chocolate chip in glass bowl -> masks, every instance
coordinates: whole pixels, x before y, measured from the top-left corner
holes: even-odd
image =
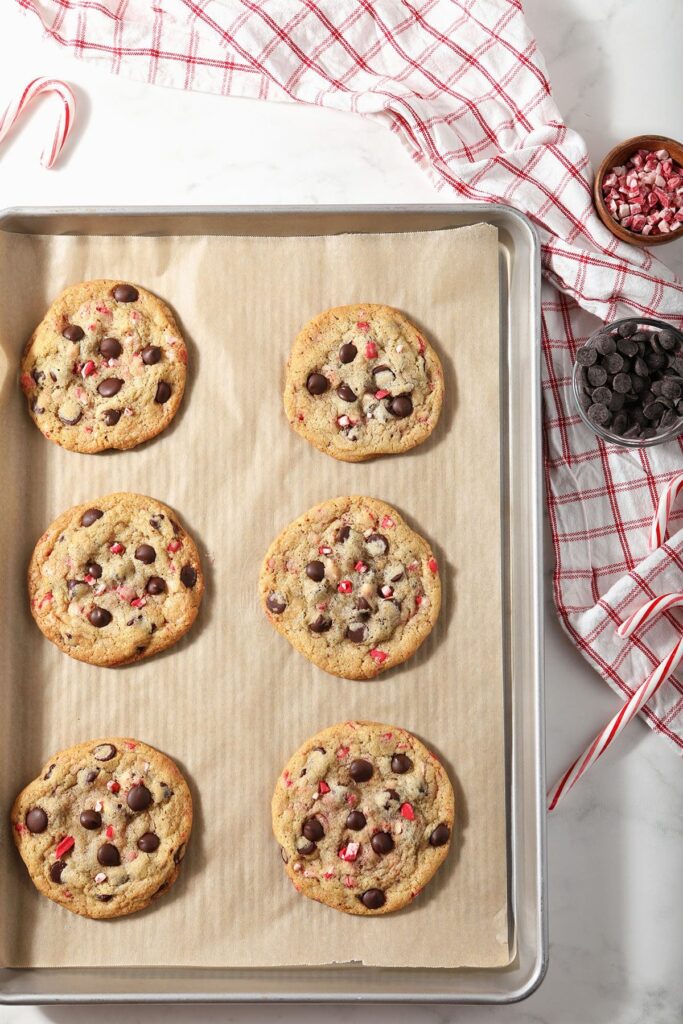
[[[620,338],[617,342],[617,348],[618,352],[627,357],[632,358],[639,354],[638,344],[631,339],[627,338]]]
[[[632,442],[647,441],[661,436],[663,441],[673,436],[683,417],[683,339],[674,329],[647,319],[638,323],[635,319],[627,325],[617,324],[597,333],[577,352],[574,371],[574,394],[583,418],[601,435]]]
[[[604,385],[607,380],[607,370],[602,366],[596,364],[589,367],[586,374],[588,381],[592,386],[597,387]]]
[[[617,344],[614,338],[607,334],[602,334],[597,339],[595,343],[595,348],[597,352],[604,356],[608,356],[616,353],[617,348]]]
[[[576,360],[582,367],[590,367],[596,363],[598,356],[598,352],[595,347],[586,345],[577,350],[576,355]]]
[[[610,374],[616,374],[625,369],[625,358],[616,351],[604,357],[603,364],[604,369]]]
[[[610,403],[613,396],[609,388],[604,385],[595,389],[592,394],[592,402],[597,403],[601,403],[609,406]]]
[[[587,415],[591,422],[603,427],[607,426],[611,420],[611,415],[607,406],[601,403],[593,403],[587,411]]]

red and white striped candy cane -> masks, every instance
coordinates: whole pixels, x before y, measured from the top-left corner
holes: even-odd
[[[642,625],[671,608],[683,605],[683,593],[674,593],[654,598],[645,604],[628,618],[621,623],[617,630],[618,635],[623,638],[628,638]]]
[[[75,114],[75,97],[69,86],[63,81],[51,78],[35,78],[23,90],[9,105],[0,119],[0,144],[31,101],[37,96],[47,93],[56,93],[60,99],[59,116],[52,135],[41,155],[41,164],[48,169],[53,166],[65,143],[73,126]]]
[[[571,765],[548,795],[548,811],[553,811],[559,802],[598,759],[654,694],[666,679],[670,677],[683,659],[683,635],[667,656],[645,680],[608,724],[579,757]],[[670,608],[683,605],[683,593],[676,593],[653,599],[622,623],[618,629],[619,636],[628,637],[638,628]]]
[[[669,482],[660,496],[656,512],[653,518],[649,540],[650,550],[656,550],[665,540],[671,510],[678,495],[683,489],[683,473],[680,473]]]

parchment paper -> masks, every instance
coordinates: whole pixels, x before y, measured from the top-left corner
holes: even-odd
[[[3,599],[1,630],[3,685],[0,781],[4,839],[0,857],[1,959],[8,966],[178,965],[223,966],[301,965],[352,962],[392,966],[491,966],[509,963],[505,818],[499,480],[498,261],[496,229],[485,226],[411,234],[283,238],[207,237],[58,237],[0,235],[1,444]],[[312,733],[350,716],[401,725],[413,731],[442,757],[456,788],[457,820],[450,856],[411,908],[382,918],[352,918],[300,897],[286,878],[271,831],[270,800],[276,777],[291,753]],[[136,736],[173,756],[187,775],[195,802],[195,828],[179,882],[147,911],[119,920],[95,923],[71,914],[37,894],[14,848],[6,822],[12,799],[52,753],[82,740],[110,735]],[[257,576],[264,550],[283,526],[317,502],[343,493],[363,493],[389,501],[432,543],[441,567],[445,601],[433,635],[407,664],[373,682],[339,681],[311,665],[269,626],[257,604]],[[37,536],[64,508],[119,489],[150,494],[175,507],[201,548],[209,582],[199,619],[185,640],[162,655],[125,669],[94,668],[70,659],[41,636],[28,613],[24,571]],[[93,456],[71,453],[46,442],[29,420],[17,383],[17,363],[26,339],[63,286],[97,276],[139,282],[167,300],[175,310],[190,345],[190,383],[179,415],[167,433],[134,451]],[[331,305],[373,300],[399,307],[427,333],[444,362],[447,400],[434,437],[410,454],[349,466],[317,452],[289,429],[281,404],[283,368],[294,336],[308,318]]]

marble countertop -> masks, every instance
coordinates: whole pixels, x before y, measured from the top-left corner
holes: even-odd
[[[73,142],[56,170],[45,172],[38,162],[49,106],[40,103],[0,152],[0,205],[372,203],[444,202],[390,132],[366,120],[323,110],[170,92],[133,83],[77,62],[39,39],[36,25],[6,2],[0,15],[0,98],[39,73],[61,76],[78,86],[79,118]],[[511,1008],[328,1007],[145,1008],[0,1008],[1,1024],[145,1022],[269,1022],[287,1024],[371,1021],[375,1024],[470,1022],[488,1019],[525,1024],[672,1024],[683,1016],[681,906],[683,902],[681,765],[665,742],[638,721],[549,821],[550,968],[543,986],[527,1001]],[[623,137],[647,131],[683,138],[683,63],[680,59],[683,5],[677,0],[526,0],[526,11],[547,62],[558,102],[568,122],[585,136],[594,162]],[[546,570],[548,776],[552,781],[616,709],[616,697],[580,657],[560,630],[552,605],[549,564]],[[659,248],[663,260],[683,273],[683,241]]]

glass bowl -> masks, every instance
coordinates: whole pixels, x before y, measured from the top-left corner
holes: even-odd
[[[640,449],[658,445],[677,438],[683,431],[683,334],[668,323],[654,319],[633,317],[617,320],[603,326],[590,337],[577,353],[572,376],[573,392],[578,413],[585,424],[598,436],[608,442],[628,448]],[[601,364],[606,357],[600,350],[603,344],[606,350],[610,350],[609,337],[614,339],[616,351],[625,362],[616,375],[609,371],[605,383],[601,385],[588,382],[587,371],[592,368],[581,361],[580,354],[589,349],[598,349],[594,365]],[[645,404],[657,403],[668,421],[672,411],[676,416],[675,421],[668,422],[662,427],[654,427],[653,421],[643,413],[642,395],[651,398]],[[602,400],[595,404],[591,395],[599,388],[608,387],[612,397],[607,409],[609,417],[601,409],[589,416],[589,409],[596,404],[606,405],[604,394],[597,397]],[[649,358],[653,362],[660,364],[659,368],[647,366],[651,376],[655,375],[654,381],[635,372],[635,362]],[[612,388],[617,376],[631,377],[632,385],[626,393]],[[635,413],[643,423],[636,436],[631,428],[631,419]],[[664,394],[650,393],[649,379],[660,391],[660,383],[668,381]],[[628,436],[614,430],[615,422],[622,426],[624,414],[628,416],[628,424],[624,431]],[[661,346],[658,335],[667,331],[666,343],[669,347]],[[635,394],[633,382],[636,377],[641,381],[639,394]],[[677,389],[674,385],[680,387],[681,397],[676,399]],[[679,359],[681,366],[671,365],[673,360]],[[626,387],[623,379],[619,381],[619,388]],[[633,352],[633,344],[638,345],[637,352]],[[584,355],[584,360],[591,359],[590,355]]]

